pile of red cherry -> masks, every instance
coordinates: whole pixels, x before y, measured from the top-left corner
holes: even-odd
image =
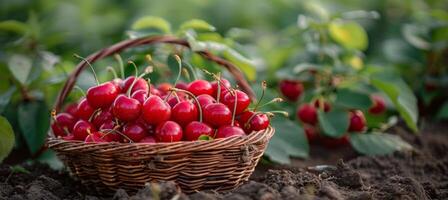
[[[299,120],[303,125],[307,138],[310,143],[318,142],[323,145],[331,148],[345,145],[349,143],[349,137],[347,133],[342,138],[331,138],[323,136],[319,132],[317,110],[321,109],[325,112],[331,111],[331,105],[329,102],[322,100],[315,100],[310,103],[304,103],[299,106],[297,110],[296,115]],[[290,101],[297,101],[302,94],[304,89],[303,83],[293,80],[284,80],[279,83],[280,90],[283,96]],[[364,114],[361,110],[352,110],[349,115],[350,119],[349,126],[347,132],[360,133],[364,132],[366,129],[366,120]],[[383,113],[386,109],[385,105],[385,101],[381,96],[373,95],[371,98],[373,103],[372,107],[368,111],[369,113],[375,115]]]
[[[123,80],[118,78],[87,89],[86,97],[79,100],[78,104],[72,104],[66,107],[65,112],[54,115],[51,127],[55,136],[68,140],[75,140],[89,142],[137,142],[144,143],[204,140],[215,138],[224,138],[236,136],[241,136],[265,129],[269,126],[270,120],[267,114],[248,110],[250,99],[245,92],[232,88],[230,82],[225,79],[218,79],[212,82],[204,80],[196,80],[189,83],[177,83],[174,87],[168,83],[162,83],[156,86],[149,83],[140,76],[131,76]]]

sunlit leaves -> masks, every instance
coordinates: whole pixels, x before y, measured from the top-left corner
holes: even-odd
[[[368,41],[367,34],[361,25],[355,22],[349,21],[335,20],[330,23],[329,28],[329,32],[331,37],[337,42],[341,45],[347,48],[353,49],[364,50],[368,47]]]
[[[0,163],[2,162],[4,158],[6,158],[14,146],[15,140],[15,138],[13,130],[10,124],[7,119],[1,116],[0,117]]]
[[[0,31],[7,31],[14,32],[19,34],[23,34],[28,29],[27,24],[14,20],[7,20],[5,21],[1,21],[0,24]]]
[[[164,19],[160,17],[152,16],[146,16],[139,19],[132,24],[131,28],[134,30],[153,29],[157,29],[163,32],[164,33],[170,33],[171,31],[171,26],[169,22]]]
[[[205,21],[204,20],[196,19],[192,19],[181,24],[178,31],[180,33],[182,33],[190,29],[196,30],[199,31],[215,31],[216,29],[216,28]]]

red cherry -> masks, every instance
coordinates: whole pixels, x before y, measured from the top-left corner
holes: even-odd
[[[237,90],[235,90],[237,97],[236,114],[239,114],[246,110],[250,103],[250,99],[248,95],[245,93],[241,91]],[[235,96],[231,92],[227,92],[222,100],[222,104],[223,103],[229,108],[232,110],[233,110],[235,103]]]
[[[110,106],[118,95],[119,94],[119,90],[118,89],[114,84],[110,82],[106,82],[97,86],[92,87],[87,90],[87,93],[86,98],[90,105],[91,106],[96,109],[97,108],[105,108]]]
[[[131,98],[138,100],[142,105],[146,99],[148,95],[148,94],[147,90],[137,90],[139,91],[135,91],[131,96]]]
[[[162,94],[166,94],[170,92],[169,90],[173,87],[170,83],[160,83],[157,87],[157,88]]]
[[[179,96],[176,98],[173,94],[167,101],[167,103],[171,106],[169,107],[173,108],[179,103],[185,101],[185,98],[181,96]]]
[[[343,137],[339,138],[321,137],[319,139],[320,142],[323,146],[327,148],[332,149],[340,147],[347,146],[349,143],[349,139],[348,135],[344,135]]]
[[[168,120],[170,118],[171,114],[171,109],[170,105],[165,102],[158,96],[151,95],[151,96],[147,98],[147,99],[143,105],[143,114],[142,116],[145,121],[150,125],[156,125]]]
[[[193,121],[198,120],[198,109],[194,104],[189,101],[183,101],[174,106],[171,113],[171,120],[176,122],[183,127]]]
[[[114,79],[110,82],[113,84],[114,84],[119,91],[119,93],[125,92],[124,90],[123,92],[124,82],[122,79],[118,78]]]
[[[266,129],[269,125],[270,119],[269,121],[269,117],[266,114],[262,113],[255,113],[251,111],[244,111],[240,116],[239,122],[240,121],[245,132],[248,134],[254,131],[258,131]]]
[[[316,109],[313,105],[307,104],[302,104],[299,108],[297,112],[297,116],[302,122],[314,125],[317,123],[317,113]]]
[[[192,82],[188,85],[188,90],[196,96],[203,94],[213,95],[213,89],[211,85],[208,81],[199,79]]]
[[[304,88],[302,83],[298,81],[292,80],[282,80],[279,85],[281,93],[289,100],[292,101],[297,101],[303,92]]]
[[[73,134],[71,134],[69,135],[63,136],[62,138],[63,140],[72,141],[77,140],[75,139]]]
[[[134,142],[138,142],[143,139],[146,135],[146,132],[144,128],[140,125],[136,123],[127,123],[123,128],[123,134],[125,135]]]
[[[76,122],[76,119],[71,115],[67,113],[59,113],[61,114],[56,115],[55,120],[52,124],[51,127],[55,136],[64,136],[67,134],[65,130],[67,130],[69,134],[70,133],[71,133]]]
[[[82,98],[77,107],[77,109],[76,116],[81,119],[88,120],[91,116],[93,114],[94,110],[89,104],[87,100],[88,99]]]
[[[135,83],[133,87],[132,86],[131,94],[139,90],[143,90],[147,91],[149,87],[146,81],[142,78],[138,78]],[[126,93],[132,84],[135,79],[135,76],[130,76],[124,81],[123,86],[122,92],[125,93]]]
[[[130,98],[125,95],[122,94],[117,97],[112,106],[112,109],[114,116],[118,119],[122,121],[132,121],[137,119],[140,115],[142,107],[140,102],[138,100]]]
[[[324,112],[329,112],[331,109],[331,107],[329,103],[325,101],[323,102]],[[321,105],[320,104],[321,100],[320,99],[316,99],[313,104],[315,108],[319,109]]]
[[[367,111],[372,114],[381,114],[386,110],[385,101],[381,96],[376,95],[372,95],[371,98],[373,102],[373,106]]]
[[[231,84],[227,79],[221,78],[221,95],[219,96],[224,97],[224,94],[222,93],[226,93],[228,92],[227,88],[231,88]],[[211,84],[213,89],[213,97],[216,97],[217,99],[218,87],[218,83],[217,81],[213,81]]]
[[[150,91],[151,95],[162,96],[162,92],[156,88],[151,84],[151,86]]]
[[[141,141],[140,139],[140,143],[156,143],[156,141],[154,137],[152,136],[148,136],[144,137]]]
[[[219,128],[216,132],[215,138],[224,138],[240,136],[244,136],[246,135],[244,131],[240,128],[235,126],[227,125]]]
[[[80,119],[74,126],[73,131],[74,139],[84,141],[87,136],[92,133],[96,131],[95,127],[90,123],[87,121]]]
[[[181,126],[175,122],[171,121],[165,121],[157,126],[155,134],[156,141],[159,142],[173,142],[180,141],[182,138],[183,134]]]
[[[174,86],[177,88],[183,90],[188,90],[188,84],[183,82],[179,82]]]
[[[307,139],[309,143],[313,143],[317,141],[318,137],[319,137],[318,132],[315,127],[307,125],[304,126],[304,131]]]
[[[350,112],[350,120],[349,131],[352,132],[363,132],[366,127],[366,120],[362,111],[357,110],[355,111]]]
[[[77,112],[77,108],[78,104],[76,103],[72,103],[68,105],[65,108],[64,112],[65,112],[73,116],[74,117],[75,117]]]
[[[214,131],[210,126],[204,123],[196,121],[193,121],[189,123],[185,128],[184,136],[185,140],[192,141],[198,140],[199,137],[203,135],[207,135],[208,136],[213,137]]]
[[[109,142],[116,141],[116,142],[120,141],[121,137],[120,134],[116,133],[117,132],[112,131],[115,127],[116,125],[114,121],[111,120],[106,122],[100,126],[99,130],[104,133],[104,139]]]
[[[213,103],[216,103],[216,100],[211,96],[206,94],[202,94],[202,95],[197,96],[197,100],[198,100],[200,104],[202,109],[205,109],[206,106]]]
[[[206,106],[204,110],[203,109],[203,114],[204,122],[213,126],[214,127],[218,127],[226,125],[230,125],[232,121],[232,113],[229,108],[225,105],[221,103],[214,103]]]
[[[114,121],[113,120],[110,120],[106,121],[102,124],[100,125],[99,130],[101,131],[110,130],[114,129],[114,128],[116,125]]]
[[[97,128],[98,128],[102,125],[108,121],[112,121],[114,118],[110,110],[111,109],[106,109],[108,110],[103,110],[95,116],[93,117],[92,124]]]
[[[100,132],[95,132],[91,134],[90,134],[85,138],[84,142],[87,143],[103,143],[108,142],[103,138],[103,134]]]

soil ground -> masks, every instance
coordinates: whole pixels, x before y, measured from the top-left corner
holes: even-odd
[[[134,200],[145,199],[213,199],[239,200],[248,199],[386,199],[448,199],[448,130],[447,125],[439,125],[425,126],[419,136],[413,135],[400,126],[393,128],[390,132],[398,134],[403,137],[415,147],[414,151],[404,152],[397,152],[392,155],[370,157],[358,156],[349,148],[330,151],[314,147],[311,153],[311,159],[305,160],[295,160],[292,166],[272,166],[260,165],[247,183],[231,192],[221,193],[210,191],[201,192],[190,195],[182,194],[173,182],[167,182],[149,185],[133,195],[128,194],[123,190],[118,190],[113,197],[98,197],[91,193],[79,183],[71,179],[67,173],[62,171],[55,171],[43,165],[22,165],[32,173],[15,173],[11,175],[10,166],[0,165],[0,200],[7,199],[31,199],[35,200],[72,199],[130,199]]]

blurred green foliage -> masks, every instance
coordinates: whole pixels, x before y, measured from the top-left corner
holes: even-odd
[[[281,69],[308,68],[304,64],[311,63],[309,52],[319,44],[303,27],[312,25],[314,30],[328,31],[331,39],[348,50],[340,59],[343,63],[368,71],[382,70],[401,76],[418,97],[421,113],[446,119],[448,115],[447,90],[448,80],[447,70],[448,56],[448,2],[444,0],[412,0],[408,1],[392,0],[368,1],[342,0],[338,1],[254,0],[229,0],[225,1],[213,0],[120,1],[90,0],[69,1],[65,0],[46,0],[38,1],[16,0],[1,0],[0,8],[0,114],[6,117],[14,130],[16,147],[27,149],[29,158],[37,153],[48,129],[49,111],[66,76],[74,67],[78,61],[71,56],[75,53],[84,56],[123,39],[154,33],[146,32],[147,28],[156,29],[165,34],[175,34],[188,39],[198,49],[211,46],[223,56],[237,64],[254,84],[266,79],[274,91]],[[377,88],[383,88],[386,94],[397,97],[392,99],[396,105],[409,105],[396,95],[400,88],[394,88],[405,82],[398,80],[386,81],[377,79]],[[95,83],[87,70],[80,78],[79,86],[84,89]],[[209,66],[207,62],[192,56],[189,62],[198,66]],[[294,149],[296,156],[306,157],[308,149]],[[105,80],[111,76],[103,69],[100,73],[100,79]],[[408,107],[398,108],[399,113],[409,113]],[[408,115],[412,122],[417,122],[416,116]],[[197,30],[192,35],[187,31],[193,27]],[[109,65],[112,61],[106,61],[97,65]],[[75,99],[80,96],[75,92],[70,98]],[[426,110],[441,110],[437,114]],[[129,58],[140,60],[130,53]]]

